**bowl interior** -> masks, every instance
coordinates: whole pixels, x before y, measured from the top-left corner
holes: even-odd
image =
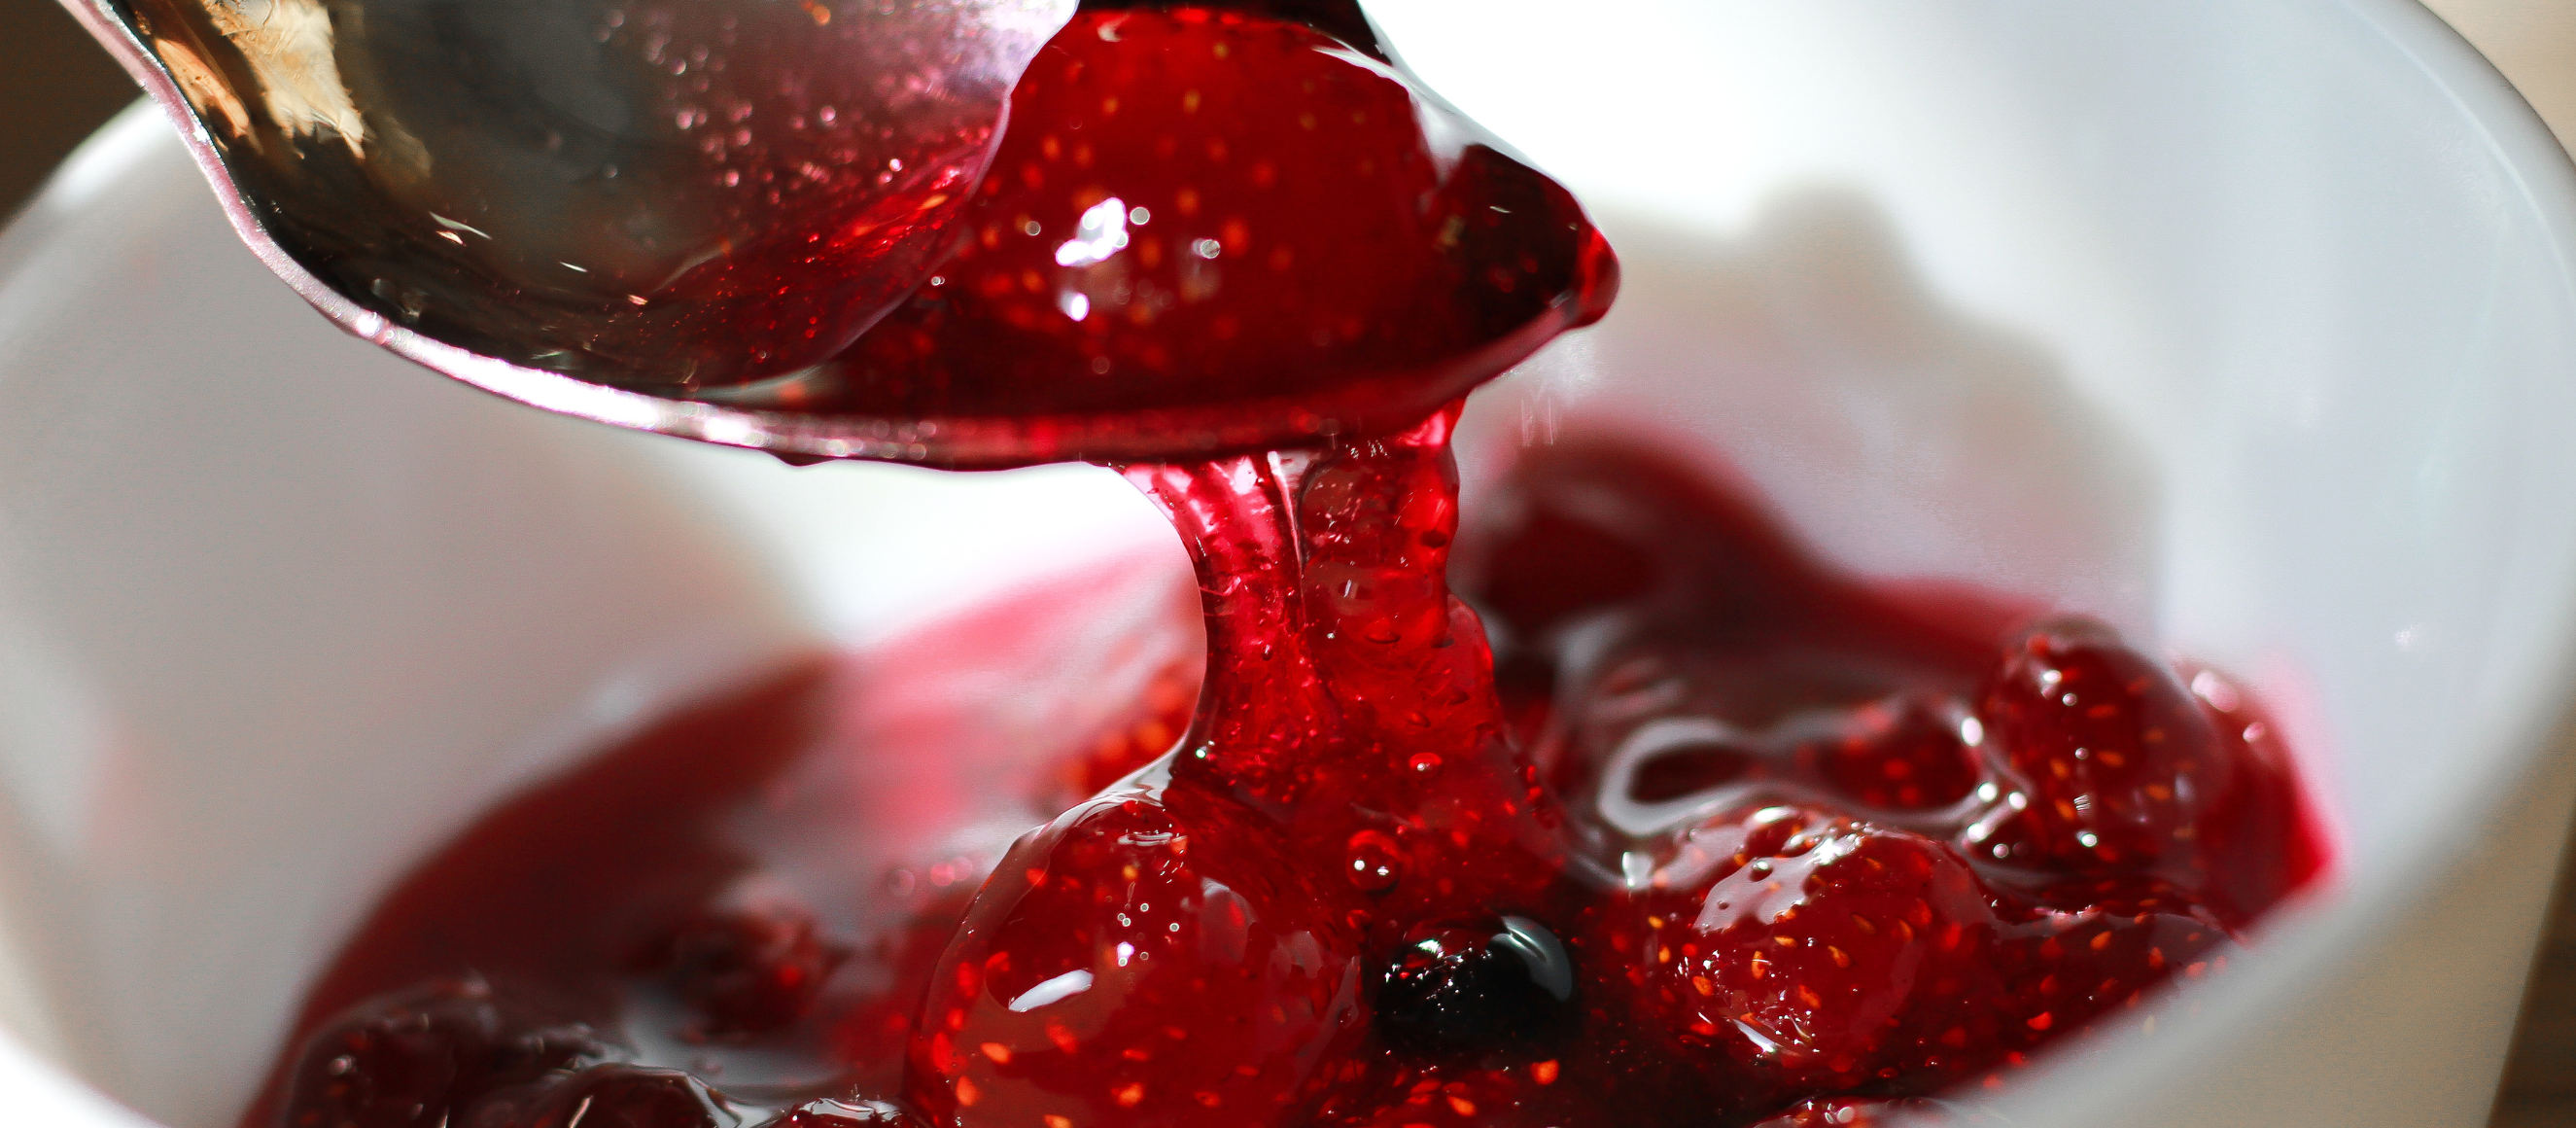
[[[2311,980],[2529,773],[2564,677],[2576,549],[2575,316],[2565,227],[2576,208],[2564,159],[2499,81],[2412,3],[2196,1],[2039,11],[1973,1],[1606,0],[1577,19],[1536,0],[1380,0],[1370,8],[1423,76],[1590,200],[1629,269],[1619,309],[1476,398],[1461,444],[1471,492],[1518,448],[1593,430],[1645,435],[1751,485],[1829,555],[1880,576],[1965,580],[2107,617],[2249,679],[2283,721],[2344,847],[2331,902],[2291,919],[2237,971],[2241,1000]],[[811,645],[871,645],[1047,562],[1130,558],[1151,583],[1184,583],[1176,544],[1114,476],[1078,468],[967,477],[855,464],[810,470],[541,416],[440,381],[331,331],[237,246],[172,138],[137,116],[94,141],[0,247],[0,709],[0,1015],[22,1041],[138,1111],[179,1128],[230,1124],[305,980],[384,881],[495,796],[663,708]],[[2110,1123],[2144,1056],[2075,1062],[2015,1122]],[[2152,1057],[2172,1071],[2229,1051],[2232,1010],[2189,1016],[2202,1058]],[[2430,1085],[2455,1110],[2493,1080],[2493,1060]]]

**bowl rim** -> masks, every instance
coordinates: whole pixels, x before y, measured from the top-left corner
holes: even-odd
[[[2004,1123],[2128,1122],[2118,1111],[2143,1106],[2160,1078],[2183,1075],[2229,1057],[2263,1052],[2242,1040],[2253,1020],[2330,989],[2352,961],[2401,930],[2407,909],[2430,900],[2444,878],[2470,864],[2463,858],[2413,850],[2375,873],[2356,875],[2340,856],[2331,860],[2323,879],[2271,911],[2251,930],[2243,958],[2187,990],[2175,991],[2093,1031],[2093,1038],[2121,1040],[2129,1069],[2098,1070],[2066,1053],[2042,1058],[1993,1103]],[[2450,100],[2480,148],[2508,175],[2518,206],[2540,225],[2566,306],[2576,310],[2576,160],[2522,93],[2459,31],[2419,0],[2333,0],[2333,5],[2380,36]],[[2556,643],[2532,676],[2526,706],[2510,722],[2462,739],[2502,755],[2482,756],[2467,785],[2451,794],[2457,812],[2491,816],[2531,802],[2569,799],[2565,768],[2576,754],[2576,605],[2566,605],[2555,618]],[[2160,1016],[2178,1019],[2206,1038],[2139,1038]],[[2539,941],[2537,929],[2519,942],[2525,954]],[[2520,1027],[2519,995],[2508,1033]],[[2551,873],[2562,839],[2551,838]]]

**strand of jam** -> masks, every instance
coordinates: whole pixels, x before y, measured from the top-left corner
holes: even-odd
[[[1323,1073],[1373,1041],[1366,1015],[1375,958],[1427,921],[1568,917],[1559,816],[1533,770],[1506,740],[1481,629],[1444,580],[1457,520],[1455,468],[1446,445],[1454,406],[1402,436],[1339,447],[1304,463],[1256,455],[1193,467],[1140,467],[1130,471],[1166,508],[1192,548],[1207,619],[1209,665],[1195,722],[1173,756],[1025,837],[998,866],[941,965],[916,1044],[910,1096],[948,1123],[1011,1124],[1059,1116],[1086,1123],[1156,1122],[1217,1111],[1293,1123],[1331,1105]],[[1242,1046],[1265,1048],[1247,1069]]]

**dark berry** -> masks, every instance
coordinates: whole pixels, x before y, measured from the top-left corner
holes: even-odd
[[[437,983],[364,1002],[308,1037],[299,1053],[278,1123],[284,1128],[432,1128],[461,1123],[466,1105],[483,1092],[603,1060],[611,1050],[588,1026],[556,1020],[496,997],[487,983],[475,979]]]
[[[1376,996],[1377,1030],[1388,1045],[1402,1052],[1438,1057],[1547,1050],[1561,1042],[1575,1015],[1575,969],[1567,949],[1550,929],[1524,917],[1505,916],[1477,921],[1452,921],[1415,926],[1387,962]]]

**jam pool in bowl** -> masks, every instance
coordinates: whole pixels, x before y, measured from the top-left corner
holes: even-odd
[[[1855,567],[1875,575],[1935,575],[1967,580],[1985,590],[2045,601],[2046,609],[2084,612],[2122,624],[2127,638],[2173,638],[2189,653],[2218,659],[2230,670],[2250,676],[2257,699],[2280,708],[2272,720],[2294,736],[2289,745],[2302,752],[2329,751],[2338,756],[2367,755],[2350,751],[2372,747],[2373,733],[2348,731],[2370,714],[2333,689],[2336,684],[2335,647],[2294,645],[2288,663],[2300,676],[2283,677],[2261,646],[2248,646],[2208,624],[2228,620],[2227,608],[2306,607],[2305,598],[2335,606],[2332,592],[2304,590],[2307,585],[2267,587],[2246,578],[2261,571],[2231,571],[2224,562],[2239,559],[2221,546],[2246,543],[2221,533],[2244,526],[2220,521],[2214,529],[2209,522],[2212,512],[2227,512],[2211,499],[2226,495],[2198,477],[2186,455],[2194,448],[2152,425],[2141,425],[2120,406],[2103,411],[2115,422],[2101,427],[2101,418],[2085,418],[2082,411],[2049,410],[2071,403],[2100,403],[2099,394],[2069,396],[2058,390],[2064,378],[2050,367],[2058,361],[2081,373],[2091,362],[2063,352],[2044,330],[2034,334],[2030,323],[2053,319],[2039,314],[2004,316],[2003,322],[2020,328],[2009,332],[1995,330],[1986,319],[1961,313],[1958,304],[1945,300],[1924,300],[1927,292],[1948,295],[1977,293],[1973,272],[1963,278],[1947,245],[1912,228],[1922,220],[1905,218],[1921,198],[1882,193],[1875,184],[1868,191],[1809,194],[1806,202],[1775,211],[1772,217],[1732,230],[1722,221],[1696,226],[1684,224],[1678,234],[1667,218],[1676,212],[1647,206],[1628,218],[1613,221],[1608,207],[1602,213],[1634,270],[1624,312],[1603,326],[1602,334],[1589,343],[1568,347],[1520,379],[1518,385],[1489,392],[1482,417],[1465,420],[1462,442],[1470,490],[1467,505],[1469,535],[1461,543],[1460,585],[1471,593],[1486,580],[1472,577],[1468,565],[1474,555],[1474,514],[1491,511],[1499,518],[1499,499],[1510,497],[1510,467],[1524,463],[1512,453],[1525,445],[1546,452],[1553,437],[1556,447],[1592,455],[1639,457],[1673,466],[1675,477],[1702,490],[1727,481],[1726,467],[1731,462],[1756,488],[1750,493],[1776,507],[1778,517],[1796,528],[1795,540],[1816,544],[1842,569]],[[435,843],[467,825],[474,812],[501,800],[506,790],[535,780],[528,768],[478,767],[470,758],[455,760],[456,768],[434,770],[434,776],[412,776],[418,784],[409,795],[379,795],[344,822],[341,838],[307,839],[306,853],[314,841],[346,841],[364,857],[335,870],[326,868],[316,885],[330,886],[332,902],[360,907],[391,886],[401,870],[431,853]],[[1947,411],[1940,395],[1893,397],[1910,429],[1870,432],[1871,419],[1848,411],[1808,411],[1814,404],[1796,398],[1811,393],[1818,402],[1843,394],[1847,408],[1855,392],[1872,387],[1870,380],[1906,362],[1923,381],[1915,387],[1928,387],[1967,403],[1962,410]],[[324,914],[316,924],[308,916],[294,931],[293,951],[280,954],[278,964],[292,969],[256,1008],[283,1008],[300,989],[295,980],[325,965],[327,951],[356,923]],[[2344,799],[2326,804],[2330,810],[2372,829],[2373,835],[2353,835],[2347,840],[2358,843],[2352,873],[2385,872],[2365,869],[2364,865],[2385,863],[2370,853],[2369,839],[2383,831],[2395,838],[2406,824],[2372,814],[2371,804],[2350,802],[2351,787],[2335,775],[2310,773],[2311,784]],[[1511,936],[1522,951],[1540,952],[1542,958],[1526,966],[1544,967],[1546,943],[1508,921],[1472,924],[1455,933],[1416,938],[1414,949],[1424,943],[1441,950],[1496,949],[1496,941]],[[67,1045],[95,1044],[99,1029],[121,1023],[129,1033],[157,1024],[163,1029],[184,1029],[189,1016],[185,1006],[165,1008],[148,1019],[121,1017],[112,1006],[98,1011],[98,1021],[88,1029],[57,1035]],[[1653,781],[1665,790],[1649,788],[1644,794],[1661,798],[1694,794],[1693,788],[1745,781],[1745,774],[1722,780],[1710,779],[1712,765],[1706,762],[1725,758],[1704,756],[1675,783],[1659,777]],[[1507,616],[1496,609],[1490,621],[1497,625],[1497,643],[1506,651],[1505,688],[1518,685],[1509,679],[1529,671],[1512,667],[1509,655],[1552,645],[1540,637],[1545,631],[1522,630],[1517,636],[1500,633]],[[219,952],[222,946],[203,942],[207,937],[220,936],[222,914],[210,911],[223,899],[201,896],[197,901],[175,900],[166,903],[192,906],[203,920],[197,932],[199,952]],[[1752,377],[1730,375],[1764,369],[1775,381],[1783,371],[1808,377],[1790,396],[1774,393],[1767,400]],[[2271,527],[2306,530],[2299,520],[2330,521],[2332,505],[2322,517],[2312,498],[2309,506],[2259,510],[2281,523]],[[2154,1059],[2166,1042],[2125,1038],[2101,1043],[2116,1048],[2119,1061],[2142,1062]],[[598,747],[602,742],[558,739],[544,752],[519,754],[522,766],[530,755],[562,768],[578,746]],[[696,455],[651,455],[651,459],[669,458],[708,479],[747,475],[752,472],[731,466],[719,471]],[[551,598],[566,608],[602,606],[606,595],[583,591],[578,583],[555,588]],[[2142,1022],[2150,1014],[2163,1017],[2167,1031],[2185,1028],[2186,1015],[2148,999],[2132,1017],[2115,1020],[2124,1023]],[[121,955],[137,955],[129,938],[144,931],[131,913],[124,919],[138,927],[92,930],[109,945],[122,945]],[[157,782],[150,772],[138,777],[129,771],[126,775],[97,777],[124,781],[107,795],[151,793]],[[175,1115],[170,1098],[152,1099],[135,1087],[111,1083],[111,1089],[166,1116]],[[1970,615],[1939,614],[1929,629],[1974,634]],[[1525,913],[1509,914],[1546,927],[1570,953],[1580,948],[1559,933],[1583,931]],[[115,1069],[101,1067],[102,1054],[73,1050],[66,1054],[94,1076],[114,1076]],[[670,707],[708,695],[665,688],[642,696]],[[2366,760],[2372,772],[2402,777],[2405,760],[2394,755]],[[127,729],[134,735],[120,742],[123,747],[149,749],[159,730],[146,725]],[[2265,600],[2231,602],[2225,583],[2243,582],[2264,592]],[[260,884],[246,879],[232,884],[209,882],[200,887],[235,898]],[[2106,1080],[2117,1074],[2097,1057],[2077,1060],[2073,1068]],[[1417,1032],[1407,1036],[1441,1045],[1449,1037],[1436,1032],[1439,1023],[1404,1023]],[[294,793],[296,776],[284,773],[261,777],[260,788]],[[1728,290],[1721,280],[1728,277],[1765,279],[1779,285],[1752,287],[1752,294]],[[843,475],[891,494],[900,478],[869,474]],[[129,961],[124,971],[139,982],[162,981],[146,960]],[[1956,605],[1912,593],[1898,601],[1909,607],[1958,610]],[[917,884],[930,884],[932,867],[954,860],[954,855],[924,860],[913,868]],[[696,1026],[692,1036],[713,1045],[735,1036],[713,1026]],[[118,985],[103,977],[91,980],[102,1002],[121,998]],[[1723,323],[1695,328],[1668,314],[1685,306],[1703,319]],[[2535,619],[2548,619],[2550,605],[2545,598],[2524,598],[2521,603]],[[1474,1093],[1450,1094],[1444,1091],[1432,1103],[1435,1111],[1446,1108],[1450,1116],[1460,1115],[1448,1098],[1454,1095],[1475,1104]],[[1996,436],[2077,436],[2054,448],[2046,441],[1997,441]],[[156,1059],[135,1045],[107,1056],[139,1063]],[[750,909],[761,891],[754,889],[720,907]],[[711,602],[738,599],[720,585],[710,585],[702,591]],[[236,791],[225,799],[220,788],[210,788],[201,801],[251,801]],[[671,952],[720,950],[725,944],[670,944]],[[763,482],[762,490],[779,491],[829,488],[782,484],[780,479]],[[2034,299],[2027,308],[2051,315],[2067,311],[2043,299]],[[280,601],[266,608],[272,616],[300,611],[293,601]],[[400,382],[411,374],[397,370],[372,373],[378,382]],[[2244,960],[2260,966],[2273,948],[2258,944]],[[1930,274],[1920,279],[1910,278],[1903,266],[1918,260]],[[1537,134],[1508,125],[1503,131],[1532,145]],[[271,1020],[252,1016],[244,1026],[238,1013],[229,1029],[253,1028]],[[2417,645],[2433,647],[2443,646],[2428,624]],[[470,671],[446,671],[442,676],[464,679],[466,684],[503,685],[507,682],[473,683]],[[1641,825],[1653,813],[1630,811],[1621,816],[1630,825]],[[409,737],[391,729],[379,734],[388,748]],[[2220,970],[2213,967],[2205,973],[2212,976],[2245,976],[2244,966]],[[602,563],[620,558],[616,552],[602,551],[580,558]],[[2318,716],[2332,719],[2334,727],[2323,733],[2333,739],[2307,739],[2319,734]],[[2453,952],[2464,950],[2460,921],[2453,920]],[[1560,1058],[1538,1058],[1529,1063],[1530,1081],[1534,1082],[1536,1062],[1558,1060],[1560,1071],[1571,1068]],[[1983,382],[1955,378],[1960,372],[2002,376]],[[1906,434],[1902,443],[1871,442],[1874,435]],[[631,693],[626,709],[604,709],[607,714],[635,717]],[[642,965],[650,967],[657,953],[647,950],[632,957]],[[2303,678],[2328,688],[2309,694],[2300,693]],[[399,824],[371,834],[365,824],[369,820]],[[237,1063],[230,1076],[258,1070],[254,1062]],[[1997,426],[1981,431],[1972,423],[1979,418],[2001,420]],[[687,545],[690,539],[664,529],[660,538]],[[1465,87],[1435,77],[1438,84],[1465,97]],[[1396,38],[1411,45],[1426,37],[1406,34],[1399,26]],[[1693,268],[1711,264],[1740,269],[1693,273]],[[2433,810],[2454,810],[2430,797],[2419,801]],[[753,1069],[746,1065],[727,1065],[737,1080]],[[744,512],[759,512],[758,508],[733,499],[726,502]],[[1687,620],[1687,615],[1667,615],[1662,625],[1676,625]],[[853,965],[846,959],[830,965],[834,976]],[[735,671],[762,668],[763,663],[749,662],[732,665]],[[1583,785],[1580,778],[1560,782],[1569,793]],[[312,669],[316,678],[325,678],[332,671],[318,663]],[[497,709],[534,708],[513,705],[496,695]],[[2547,662],[2536,660],[2525,664],[2537,672],[2546,672]],[[2141,491],[2127,485],[2139,481],[2154,482],[2154,488]],[[1574,167],[1541,151],[1542,158],[1559,167]],[[2278,543],[2258,540],[2269,551],[2289,551]],[[2087,325],[2079,309],[2065,324]],[[990,1065],[999,1066],[978,1045],[974,1052]],[[1970,300],[1975,308],[1994,310],[1996,303]],[[1621,864],[1607,877],[1624,878],[1626,871],[1623,858]],[[770,635],[772,659],[777,656],[776,639],[789,631]],[[2317,637],[2288,632],[2281,637],[2319,641]],[[2305,576],[2336,575],[2330,568],[2305,572]],[[2028,487],[2033,480],[2040,480],[2058,492]],[[245,630],[257,627],[257,620],[245,617],[239,621]],[[1586,189],[1584,198],[1597,201],[1610,198]],[[2223,1002],[2223,993],[2201,993],[2214,1003]],[[497,577],[495,590],[507,590],[508,577]],[[2426,624],[2449,622],[2427,611]],[[407,652],[396,644],[378,653],[400,654]],[[1831,316],[1837,308],[1850,313],[1838,323]],[[1715,409],[1722,404],[1734,410],[1722,419]],[[2214,566],[2223,582],[2213,587],[2210,572]],[[49,990],[62,991],[62,981],[48,979]],[[709,560],[705,566],[721,573],[721,560]],[[319,570],[307,567],[290,575],[316,575]],[[495,483],[490,497],[506,492],[506,485]],[[159,458],[159,446],[145,449],[144,456]],[[684,1019],[673,1028],[691,1032],[691,1023]],[[935,538],[921,538],[907,543],[916,548]],[[350,777],[371,769],[360,767],[345,770]],[[1765,264],[1796,263],[1765,272]],[[451,774],[460,782],[445,784],[436,781]],[[1835,330],[1874,328],[1879,332],[1840,332]],[[398,798],[412,798],[412,806],[387,801]],[[407,835],[411,844],[407,849],[394,840]],[[1875,218],[1883,212],[1901,218],[1883,221]],[[352,537],[370,535],[362,523]],[[1851,950],[1830,942],[1827,946],[1851,955]],[[2035,468],[2051,471],[2046,476],[2027,473]],[[2118,529],[2145,530],[2124,537]],[[2331,411],[2320,417],[2331,424],[2336,418]],[[2515,590],[2527,597],[2535,595],[2528,587]],[[1746,363],[1754,358],[1773,362],[1766,365]],[[288,808],[320,805],[307,800]],[[650,634],[646,627],[636,623],[631,629]],[[953,880],[957,871],[953,864],[945,873]],[[1755,356],[1766,348],[1773,352],[1768,358]],[[1994,557],[1993,562],[1976,559],[1980,553]],[[2337,541],[2348,549],[2359,540]],[[926,812],[896,811],[891,817]],[[1563,1073],[1549,1087],[1566,1083]],[[1842,420],[1848,425],[1838,430],[1832,420]],[[2251,504],[2267,504],[2259,493]],[[2269,620],[2259,614],[2252,620],[2258,624]],[[1532,1006],[1544,1013],[1546,1006],[1532,1001]],[[725,929],[712,930],[721,942]],[[2043,410],[2026,411],[2035,401]],[[278,935],[274,928],[255,935]],[[1773,802],[1756,811],[1785,805]],[[2263,447],[2248,440],[2247,450]],[[2297,444],[2274,435],[2275,442]],[[414,626],[425,629],[438,624],[421,623]],[[1868,587],[1885,591],[1875,580]],[[2367,522],[2358,522],[2357,528],[2374,527]],[[261,875],[273,884],[275,874]],[[673,956],[662,954],[666,967]],[[1012,1045],[996,1039],[1007,1051]],[[2115,439],[2127,435],[2128,445]],[[497,654],[490,664],[502,664]],[[143,1067],[129,1066],[129,1074]]]
[[[1244,688],[1199,686],[1178,615],[1155,637],[1102,640],[1077,624],[1116,581],[1076,574],[919,627],[865,663],[808,662],[674,717],[489,811],[395,886],[320,980],[247,1125],[556,1124],[575,1114],[660,1128],[857,1123],[1870,1124],[1958,1087],[1996,1086],[2041,1047],[2228,961],[2233,934],[2319,871],[2288,761],[2254,702],[2219,674],[2175,668],[2090,621],[2040,622],[2004,601],[1891,596],[1827,571],[1748,505],[1629,445],[1567,443],[1531,454],[1458,532],[1463,591],[1494,636],[1504,744],[1458,747],[1423,717],[1457,702],[1392,696],[1417,733],[1390,765],[1333,759],[1301,782],[1351,809],[1298,813],[1325,826],[1278,828],[1228,792],[1193,785],[1191,701]],[[1121,677],[1094,730],[1005,752],[977,791],[894,787],[891,764],[976,743],[932,725],[869,725],[872,706],[954,697],[1012,647],[1088,644],[1110,671],[1165,655],[1146,677]],[[991,832],[996,811],[1051,825],[1009,845]],[[1483,640],[1469,618],[1444,643],[1484,670]],[[1507,765],[1498,790],[1475,756]]]

